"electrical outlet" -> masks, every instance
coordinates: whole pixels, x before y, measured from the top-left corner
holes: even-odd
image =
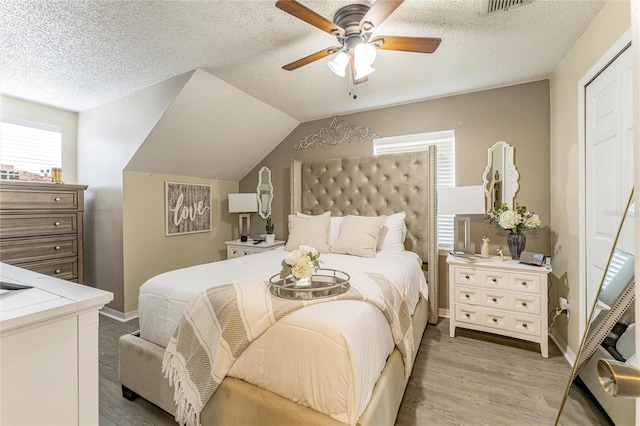
[[[559,305],[561,310],[568,310],[569,308],[569,304],[567,299],[563,297],[559,297]]]

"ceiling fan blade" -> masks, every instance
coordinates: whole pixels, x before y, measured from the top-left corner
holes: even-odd
[[[380,26],[384,20],[386,20],[391,13],[402,4],[404,0],[377,0],[371,7],[361,20],[359,25],[361,30],[370,31]]]
[[[437,49],[442,39],[439,38],[407,37],[399,36],[377,36],[372,41],[376,48],[386,50],[392,50],[423,53],[432,53]]]
[[[318,60],[328,56],[338,51],[340,48],[334,46],[317,52],[293,62],[282,67],[284,70],[291,71]]]
[[[310,9],[294,0],[277,0],[276,7],[290,14],[295,17],[308,23],[334,36],[344,36],[345,30],[339,26],[323,17]]]

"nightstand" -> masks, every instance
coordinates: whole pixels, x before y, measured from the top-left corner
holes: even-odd
[[[277,240],[272,243],[262,242],[256,244],[251,240],[246,242],[242,242],[238,240],[224,242],[227,246],[227,259],[229,259],[262,252],[271,250],[285,245],[285,241]]]
[[[456,327],[482,331],[539,343],[541,348],[541,353],[544,358],[548,358],[548,316],[547,277],[551,269],[522,264],[507,257],[503,262],[495,256],[489,261],[469,263],[449,255],[447,259],[449,277],[450,336],[454,338]]]

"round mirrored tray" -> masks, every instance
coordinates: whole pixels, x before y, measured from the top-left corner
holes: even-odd
[[[295,279],[291,276],[281,279],[278,273],[270,278],[269,292],[273,295],[277,297],[289,299],[313,299],[337,296],[349,290],[350,286],[349,282],[350,278],[349,274],[338,270],[321,268],[312,275],[310,283],[304,285],[296,283]]]

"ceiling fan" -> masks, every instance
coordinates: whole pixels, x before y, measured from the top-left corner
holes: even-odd
[[[339,45],[324,49],[286,65],[281,68],[291,71],[328,56],[336,54],[335,58],[329,62],[329,67],[334,73],[345,77],[347,70],[351,76],[350,81],[353,85],[362,83],[368,80],[368,75],[375,70],[371,67],[376,55],[376,49],[424,53],[433,53],[439,46],[441,39],[437,38],[372,35],[382,23],[402,4],[404,0],[379,0],[374,2],[372,6],[357,3],[342,7],[334,14],[333,23],[295,0],[277,0],[276,7],[336,37]]]

